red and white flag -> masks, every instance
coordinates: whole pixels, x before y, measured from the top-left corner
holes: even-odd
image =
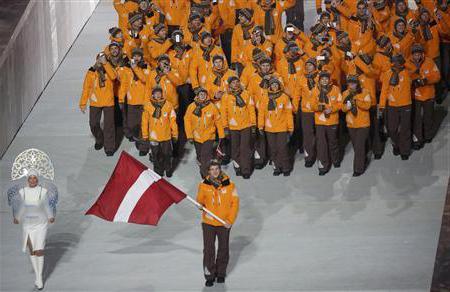
[[[94,215],[106,220],[116,222],[122,222],[151,225],[156,225],[163,214],[173,203],[178,203],[186,197],[187,195],[169,183],[126,152],[122,152],[114,171],[103,191],[95,203],[86,213],[86,215]]]

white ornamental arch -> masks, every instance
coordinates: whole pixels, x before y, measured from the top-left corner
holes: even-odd
[[[16,157],[12,166],[11,175],[11,180],[16,180],[26,176],[30,170],[36,171],[39,175],[39,176],[49,180],[54,180],[54,168],[52,162],[47,154],[39,149],[32,148],[26,150],[21,153]]]

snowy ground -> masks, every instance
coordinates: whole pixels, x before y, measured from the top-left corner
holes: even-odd
[[[290,178],[273,177],[269,168],[257,172],[250,181],[235,178],[241,197],[241,211],[231,237],[231,257],[227,283],[205,290],[202,272],[202,241],[199,213],[186,202],[170,208],[157,227],[114,224],[83,215],[102,189],[118,158],[106,158],[103,153],[94,151],[86,116],[79,113],[77,104],[85,71],[91,64],[98,50],[108,42],[107,29],[115,24],[116,16],[110,2],[102,2],[97,9],[1,162],[0,169],[0,186],[3,192],[9,180],[10,167],[15,156],[26,148],[36,147],[48,153],[54,162],[61,196],[57,221],[49,231],[46,262],[46,291],[317,291],[351,290],[356,291],[429,291],[449,171],[449,119],[445,117],[435,140],[405,162],[392,155],[389,146],[382,160],[373,162],[365,176],[356,179],[352,178],[352,151],[349,146],[341,169],[331,171],[326,177],[318,177],[316,169],[304,169],[302,157],[297,156],[295,169]],[[4,196],[0,201],[0,291],[32,291],[34,279],[28,257],[21,253],[19,227],[14,224]],[[199,179],[192,150],[170,181],[194,196]],[[138,153],[127,141],[121,148],[133,154]]]

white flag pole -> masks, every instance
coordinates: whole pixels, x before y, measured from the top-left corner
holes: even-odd
[[[222,219],[213,213],[209,210],[202,206],[202,205],[192,198],[190,196],[186,195],[186,198],[194,205],[198,208],[202,208],[202,211],[206,212],[209,215],[224,225],[225,225],[229,224],[227,223]]]

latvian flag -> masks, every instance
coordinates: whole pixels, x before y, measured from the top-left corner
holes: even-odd
[[[106,220],[116,222],[122,222],[151,225],[156,225],[164,212],[174,203],[178,203],[186,197],[184,193],[169,183],[126,152],[122,152],[118,162],[111,177],[105,187],[103,191],[95,203],[86,213],[86,215],[94,215]]]

